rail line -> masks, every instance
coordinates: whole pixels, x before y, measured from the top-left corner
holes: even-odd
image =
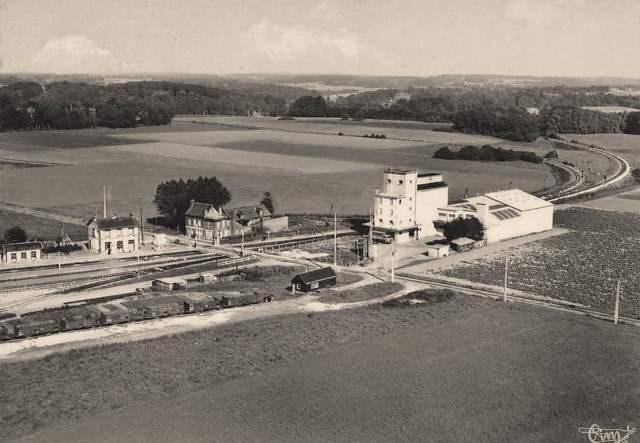
[[[590,309],[589,307],[576,303],[568,302],[560,300],[539,300],[527,297],[507,294],[507,300],[525,304],[544,307],[614,322],[614,315]],[[466,286],[442,281],[425,277],[403,273],[399,273],[395,276],[400,279],[427,284],[438,287],[469,293],[486,298],[498,300],[502,299],[504,295],[492,291],[470,288]],[[636,326],[640,326],[640,319],[636,319],[619,315],[618,322]]]
[[[601,148],[595,148],[578,143],[569,142],[563,139],[564,142],[574,147],[599,154],[614,160],[618,163],[618,170],[612,177],[600,183],[581,190],[572,191],[573,187],[560,191],[554,196],[549,196],[544,198],[553,203],[557,203],[563,200],[573,198],[592,193],[610,186],[623,180],[631,174],[631,166],[625,158],[619,155]]]

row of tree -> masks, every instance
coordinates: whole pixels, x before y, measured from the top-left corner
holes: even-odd
[[[131,127],[139,125],[167,125],[175,114],[215,114],[246,115],[253,110],[266,115],[284,115],[287,110],[286,97],[261,93],[259,89],[249,88],[241,90],[224,87],[215,87],[159,81],[144,81],[110,85],[102,85],[83,83],[57,82],[43,86],[35,82],[16,82],[0,88],[0,130],[47,129],[62,129],[96,127]],[[286,87],[264,89],[268,91],[289,92]]]
[[[485,161],[490,162],[515,161],[518,160],[534,163],[541,163],[544,159],[533,152],[527,151],[516,151],[512,149],[505,149],[489,145],[485,145],[481,147],[471,145],[467,145],[456,151],[451,150],[448,146],[441,147],[433,154],[433,158],[443,159],[460,160]]]
[[[450,122],[454,124],[453,129],[462,132],[489,135],[509,140],[531,142],[541,135],[546,136],[558,133],[640,133],[640,113],[606,113],[581,109],[580,106],[595,105],[631,105],[640,106],[640,99],[632,97],[623,98],[600,91],[592,92],[585,88],[553,89],[553,93],[542,89],[515,89],[481,88],[469,90],[429,88],[423,90],[413,90],[410,99],[394,99],[398,91],[392,90],[371,91],[341,98],[334,102],[326,102],[323,97],[304,96],[297,99],[289,109],[289,115],[304,117],[339,117],[359,120],[367,118],[374,119],[414,120],[430,122]],[[533,107],[539,108],[539,115],[526,110]]]

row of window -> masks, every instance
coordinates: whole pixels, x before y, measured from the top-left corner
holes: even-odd
[[[28,255],[27,252],[21,252],[20,255],[20,259],[23,260],[27,260]],[[10,253],[10,260],[13,261],[17,261],[17,253]],[[33,259],[37,259],[37,252],[35,251],[31,251],[30,255],[32,260]]]
[[[112,236],[112,230],[113,232],[113,236],[122,236],[127,232],[128,235],[131,236],[135,234],[135,232],[134,228],[130,227],[131,228],[127,228],[127,231],[123,228],[104,230],[104,235],[107,239],[108,238]],[[95,227],[92,231],[92,237],[96,237],[96,232]]]
[[[399,186],[400,185],[404,184],[404,180],[403,179],[399,179],[398,182]],[[392,183],[392,181],[391,179],[387,179],[387,183],[390,184]],[[411,184],[414,182],[411,180],[409,180],[409,184]]]

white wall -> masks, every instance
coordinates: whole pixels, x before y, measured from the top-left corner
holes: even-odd
[[[485,226],[485,236],[488,242],[491,243],[507,239],[540,232],[552,229],[553,225],[553,206],[552,206],[521,212],[520,217],[516,217],[498,222],[483,223]]]
[[[436,231],[433,225],[433,221],[438,219],[438,212],[437,208],[445,206],[448,204],[448,187],[442,187],[419,191],[417,192],[416,211],[416,223],[423,226],[420,232],[420,237],[435,235]]]

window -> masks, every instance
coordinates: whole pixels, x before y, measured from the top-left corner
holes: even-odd
[[[391,179],[387,179],[387,183],[390,184],[392,183],[392,180]]]
[[[128,230],[128,234],[131,236],[132,235],[134,235],[134,228],[132,227],[131,226]]]
[[[409,184],[412,184],[414,182],[411,180],[409,180]]]
[[[441,217],[447,217],[447,215],[448,214],[444,213],[441,212],[437,214]]]
[[[12,261],[16,261],[17,259],[17,254],[15,253],[11,253],[11,259]]]
[[[390,211],[390,215],[393,216],[394,214],[394,212],[392,208]]]
[[[117,246],[116,244],[117,250],[118,252],[122,252],[123,250],[123,242],[121,241],[117,241]]]
[[[31,259],[36,259],[37,257],[37,252],[35,251],[31,251]]]
[[[128,240],[128,244],[129,250],[131,250],[135,249],[135,240]]]
[[[379,221],[382,225],[383,222],[383,219],[381,218],[380,217]]]
[[[21,260],[26,260],[27,258],[27,253],[25,252],[21,252]]]
[[[390,225],[393,225],[395,223],[393,222],[395,221],[391,220],[389,221]]]
[[[399,204],[402,204],[402,199],[399,199]]]
[[[403,180],[399,180],[399,184],[402,185],[403,184]]]
[[[106,238],[110,238],[111,234],[111,230],[105,230],[104,233],[105,231],[105,236]]]
[[[409,197],[409,201],[412,201],[412,197]]]

